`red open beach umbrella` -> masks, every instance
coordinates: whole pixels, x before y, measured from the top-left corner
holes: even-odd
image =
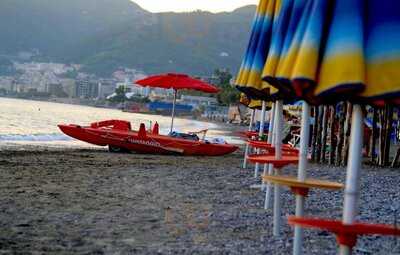
[[[206,93],[215,93],[220,92],[218,88],[212,85],[184,74],[169,73],[163,74],[151,76],[147,77],[147,78],[136,81],[134,83],[144,87],[149,87],[169,89],[174,89],[174,97],[172,113],[172,118],[170,132],[172,132],[173,128],[174,119],[175,113],[175,107],[177,94],[177,90],[186,89],[195,90]]]

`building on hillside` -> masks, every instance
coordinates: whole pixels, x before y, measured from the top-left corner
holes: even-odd
[[[48,84],[47,87],[46,92],[50,94],[51,95],[58,97],[68,97],[68,94],[65,92],[64,92],[62,84]]]
[[[15,81],[13,77],[9,76],[0,76],[0,89],[2,89],[6,91],[7,92],[14,92]]]
[[[76,96],[79,98],[87,98],[85,99],[94,98],[98,98],[99,92],[99,84],[97,81],[88,79],[80,79],[76,81]]]
[[[115,92],[116,86],[116,81],[113,79],[101,79],[99,82],[98,94],[98,98],[100,99],[104,99]]]
[[[67,95],[69,98],[73,98],[76,97],[76,83],[74,79],[63,79],[61,80],[60,80],[63,90]]]

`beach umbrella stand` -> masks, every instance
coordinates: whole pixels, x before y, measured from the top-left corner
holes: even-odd
[[[310,179],[306,178],[306,172],[308,161],[308,145],[310,129],[310,107],[308,103],[304,102],[303,104],[302,117],[301,137],[300,144],[300,155],[296,157],[299,164],[298,177],[286,176],[280,176],[276,171],[275,175],[269,174],[263,176],[264,181],[267,182],[274,183],[276,188],[277,185],[288,186],[296,196],[296,216],[301,218],[304,214],[305,197],[308,195],[309,189],[314,188],[334,190],[342,189],[343,185],[339,183],[320,180]],[[294,243],[293,254],[302,254],[302,249],[303,231],[298,225],[295,229]],[[279,227],[281,223],[275,219],[281,214],[280,209],[280,204],[275,202],[276,200],[280,200],[280,194],[275,192],[274,195],[274,235],[278,235],[280,231]],[[282,160],[286,157],[281,155]],[[279,127],[275,125],[275,129]],[[279,133],[276,134],[279,138]]]
[[[273,103],[272,106],[270,116],[270,121],[269,126],[267,143],[270,144],[274,144],[275,139],[274,138],[274,134],[275,116],[275,103]],[[262,189],[263,191],[266,187],[266,197],[271,197],[270,194],[271,194],[272,186],[268,183],[266,184],[263,180],[262,182]],[[270,174],[274,173],[273,172],[273,165],[269,164],[264,164],[264,168],[263,175]],[[264,206],[264,207],[267,211],[269,203],[270,199],[269,199],[267,204],[267,199]]]
[[[354,105],[352,118],[350,144],[346,180],[343,217],[342,221],[321,219],[305,218],[296,215],[296,217],[290,216],[288,219],[289,224],[294,225],[297,227],[316,228],[332,232],[337,236],[337,240],[340,246],[340,255],[347,255],[352,254],[352,249],[356,244],[358,235],[372,235],[376,234],[385,235],[393,235],[400,236],[400,229],[388,225],[360,223],[355,221],[358,209],[359,185],[361,170],[363,135],[363,113],[360,105]]]
[[[282,1],[279,8],[274,8],[274,1],[260,0],[253,25],[250,40],[238,75],[237,88],[255,99],[270,100],[278,98],[288,100],[305,100],[316,105],[336,103],[345,100],[359,102],[361,101],[379,105],[386,104],[400,104],[400,75],[397,71],[400,60],[399,40],[400,18],[397,11],[400,7],[399,1],[388,0],[352,1]],[[302,228],[319,228],[336,233],[341,255],[351,254],[358,235],[376,234],[389,235],[400,235],[400,229],[385,225],[368,224],[356,222],[363,138],[363,115],[361,106],[356,103],[353,112],[344,199],[343,220],[331,220],[304,218],[305,199],[310,189],[314,188],[318,189],[339,190],[344,188],[344,184],[307,178],[306,172],[309,136],[309,106],[305,103],[303,109],[300,156],[286,153],[281,141],[282,119],[282,101],[277,101],[275,106],[274,149],[264,148],[268,153],[247,156],[248,161],[257,164],[272,164],[275,171],[262,176],[263,181],[274,185],[274,207],[273,232],[275,236],[279,234],[281,213],[280,186],[288,186],[296,196],[296,215],[288,218],[289,224],[295,226],[293,254],[302,254]],[[280,168],[290,164],[299,164],[298,176],[283,176],[278,174]]]
[[[266,101],[262,101],[262,105],[259,130],[259,136],[258,134],[259,140],[261,140],[264,134],[265,121],[266,113]],[[255,165],[254,174],[254,178],[257,178],[258,176],[260,165],[261,164],[257,163]],[[259,154],[261,150],[259,149],[257,149],[257,154]],[[257,187],[258,189],[258,186]]]
[[[308,148],[310,132],[310,107],[307,102],[303,101],[302,108],[301,130],[300,133],[300,150],[298,172],[298,180],[303,183],[306,179],[306,173],[308,162]],[[303,232],[300,226],[295,226],[294,235],[294,239],[293,254],[296,255],[302,254]],[[305,197],[299,194],[296,197],[296,208],[295,215],[298,217],[304,217]]]
[[[275,125],[274,129],[275,133],[275,158],[278,160],[282,159],[282,139],[283,117],[283,103],[280,99],[276,102],[275,117]],[[281,229],[281,190],[279,184],[274,184],[274,198],[273,221],[273,236],[279,236]],[[275,170],[275,174],[278,175],[278,170]]]
[[[248,143],[246,143],[245,154],[244,152],[243,167],[244,169],[247,168],[247,157],[249,153],[250,147]],[[249,126],[248,131],[250,132],[252,131],[254,122],[256,109],[253,109],[251,114]]]
[[[275,141],[274,146],[273,153],[249,155],[248,160],[253,163],[265,164],[269,164],[273,165],[275,175],[271,176],[272,177],[278,175],[280,169],[288,165],[294,164],[298,164],[298,155],[288,154],[289,153],[282,154],[282,139],[283,109],[283,102],[279,100],[275,102],[275,116],[273,132]],[[279,236],[281,231],[281,217],[282,219],[281,210],[281,194],[280,183],[274,182],[274,197],[273,220],[273,236]],[[264,174],[263,179],[264,182],[269,180],[265,180],[265,176]]]

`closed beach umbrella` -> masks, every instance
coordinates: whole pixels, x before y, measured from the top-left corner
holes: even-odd
[[[183,74],[168,73],[164,74],[152,76],[133,82],[136,84],[146,87],[160,88],[169,89],[174,89],[174,98],[172,112],[172,117],[170,131],[171,133],[173,130],[173,126],[175,114],[175,107],[177,96],[177,91],[183,89],[195,90],[200,91],[206,93],[215,93],[220,92],[218,88],[212,85],[197,79],[191,78],[190,76]]]
[[[268,54],[269,44],[272,34],[272,25],[275,6],[275,1],[265,0],[261,0],[258,6],[252,26],[252,30],[247,49],[237,76],[236,83],[237,88],[244,93],[251,99],[257,99],[265,101],[271,100],[271,94],[272,94],[278,91],[266,82],[262,81],[261,77],[265,62]]]
[[[257,93],[265,93],[264,99],[285,99],[294,97],[305,100],[303,107],[302,138],[298,178],[304,181],[307,158],[309,118],[309,103],[317,105],[336,103],[343,100],[348,100],[355,103],[353,114],[343,217],[343,223],[349,225],[353,223],[356,215],[358,187],[360,176],[363,113],[360,104],[366,103],[380,105],[387,103],[392,104],[400,104],[400,69],[400,0],[342,0],[328,1],[306,0],[292,0],[272,1],[260,1],[260,5],[267,6],[265,10],[274,11],[265,14],[270,19],[265,27],[268,40],[258,40],[257,47],[249,47],[246,54],[252,56],[253,65],[243,63],[240,73],[244,77],[237,82],[238,88],[248,95],[264,98]],[[301,230],[296,229],[294,254],[301,254]],[[247,83],[251,74],[258,74],[262,68],[261,81]],[[261,65],[254,57],[259,50],[263,52],[258,55],[266,58]],[[352,248],[341,246],[341,254],[349,254]],[[295,210],[298,216],[302,215],[302,210]],[[250,90],[249,85],[258,84]],[[298,207],[303,207],[303,203],[297,203]],[[255,46],[254,41],[248,44]]]

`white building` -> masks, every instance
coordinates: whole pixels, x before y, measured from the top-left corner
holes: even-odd
[[[98,98],[100,99],[104,99],[108,97],[110,95],[114,93],[116,88],[116,84],[114,80],[110,79],[104,79],[99,81]]]

